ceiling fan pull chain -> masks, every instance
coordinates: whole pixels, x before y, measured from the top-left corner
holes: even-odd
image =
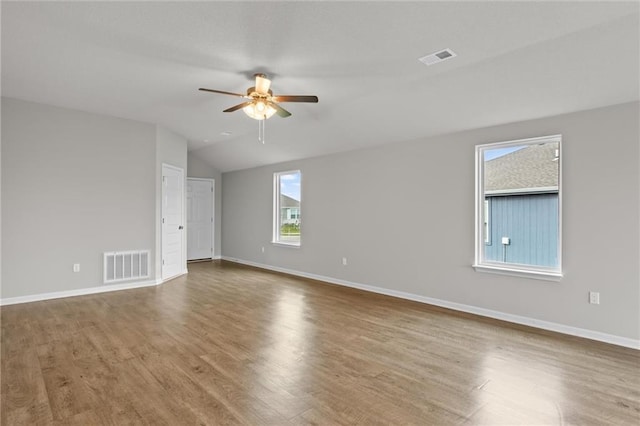
[[[258,121],[258,141],[262,143],[263,144],[265,144],[265,123],[266,119],[264,119]]]

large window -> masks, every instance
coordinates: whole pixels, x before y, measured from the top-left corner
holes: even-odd
[[[559,279],[561,275],[561,187],[560,183],[561,159],[560,153],[561,135],[546,137],[481,145],[476,146],[476,255],[474,267],[478,270],[529,276],[546,279]]]
[[[275,243],[299,246],[301,241],[301,171],[291,171],[274,173],[274,218],[273,241]]]

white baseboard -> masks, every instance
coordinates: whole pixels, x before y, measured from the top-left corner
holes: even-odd
[[[259,263],[225,256],[221,256],[224,260],[297,276],[303,277],[325,282],[363,290],[371,292],[419,302],[486,317],[560,333],[589,339],[634,349],[640,350],[640,340],[623,337],[586,329],[536,319],[502,312],[418,295],[334,278]]]
[[[106,292],[125,290],[144,287],[155,286],[163,283],[165,281],[159,280],[149,280],[145,281],[141,281],[118,284],[109,285],[85,288],[55,292],[35,294],[35,295],[22,296],[0,299],[0,306],[2,306],[40,301],[77,296],[94,294]]]
[[[163,283],[174,279],[184,275],[187,274],[188,274],[188,269],[185,265],[185,267],[182,271],[175,275],[162,280],[161,279],[161,283]]]
[[[164,279],[140,281],[85,288],[63,291],[46,293],[8,298],[0,298],[0,306],[48,300],[62,298],[87,295],[115,291],[125,290],[159,285],[179,277],[188,273],[186,268],[174,276]]]
[[[213,260],[221,260],[221,256],[217,255],[219,256],[213,256],[210,258],[194,259],[186,261],[189,263],[193,263],[206,262]]]

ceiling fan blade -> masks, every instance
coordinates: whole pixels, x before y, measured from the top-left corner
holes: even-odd
[[[230,92],[223,91],[211,89],[201,88],[198,89],[201,91],[205,91],[215,93],[228,95],[241,97],[245,98],[249,98],[247,95],[234,93]]]
[[[271,102],[270,104],[275,110],[276,108],[276,114],[281,117],[284,118],[291,116],[291,113],[286,110],[274,102]]]
[[[224,110],[223,112],[233,112],[240,109],[252,104],[254,102],[252,101],[247,101]]]
[[[263,74],[256,74],[255,77],[256,77],[255,90],[257,92],[265,95],[269,93],[271,82],[271,81],[265,77],[267,76]]]
[[[274,102],[301,102],[318,103],[318,97],[310,95],[280,95],[278,96],[273,96],[272,98]]]

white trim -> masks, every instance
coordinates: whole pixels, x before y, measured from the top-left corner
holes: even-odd
[[[497,142],[487,143],[482,143],[476,146],[480,146],[484,149],[492,149],[498,147],[508,147],[519,146],[525,144],[529,145],[538,143],[549,142],[553,141],[554,139],[560,142],[562,138],[562,134],[554,134],[545,136],[528,138],[513,140]]]
[[[109,285],[54,292],[7,298],[0,299],[0,306],[2,306],[40,301],[62,298],[79,296],[100,293],[132,289],[152,286],[156,286],[163,283],[163,281],[157,280],[150,280],[146,281],[143,281]]]
[[[300,248],[302,244],[298,243],[290,243],[279,241],[273,241],[270,243],[276,246],[279,246],[293,248]]]
[[[509,267],[498,266],[487,264],[479,265],[474,263],[473,268],[478,272],[492,273],[527,278],[559,282],[563,276],[561,272],[538,270],[531,268],[522,268],[522,269],[511,267],[514,264],[507,264]]]
[[[188,270],[185,264],[185,268],[177,274],[169,277],[163,278],[162,279],[160,282],[161,284],[169,281],[184,275],[187,274],[188,274]]]
[[[428,304],[468,313],[541,329],[584,338],[634,349],[640,350],[640,339],[633,339],[586,329],[541,320],[468,305],[418,295],[339,279],[288,269],[230,257],[222,256],[223,260],[302,277],[328,283],[335,284],[404,299]]]
[[[172,280],[188,273],[186,267],[181,273],[163,280],[160,279],[109,285],[54,292],[0,299],[0,306],[50,300],[55,299],[95,294],[100,293],[133,289],[161,285],[168,281]]]

